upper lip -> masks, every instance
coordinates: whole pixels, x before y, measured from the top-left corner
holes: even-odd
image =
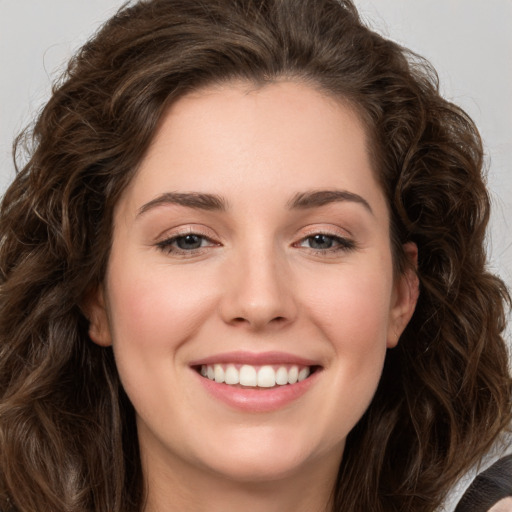
[[[320,366],[319,362],[314,360],[288,353],[276,351],[258,353],[245,351],[232,351],[213,355],[189,362],[190,366],[196,366],[231,363],[236,364],[246,364],[254,366],[270,365],[287,364],[291,364],[305,366]]]

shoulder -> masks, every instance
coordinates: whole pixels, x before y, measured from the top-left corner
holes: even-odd
[[[512,433],[508,433],[502,437],[487,456],[476,466],[471,469],[457,484],[448,496],[444,505],[438,512],[506,512],[512,512],[512,508],[497,508],[490,510],[493,506],[502,500],[512,497]]]
[[[476,476],[469,486],[456,507],[455,512],[487,512],[496,504],[504,499],[512,497],[512,455],[508,455],[495,462],[487,469]]]

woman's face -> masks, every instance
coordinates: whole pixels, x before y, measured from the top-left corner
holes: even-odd
[[[305,85],[283,81],[258,89],[239,83],[201,90],[178,100],[167,113],[137,173],[116,207],[112,248],[105,284],[90,304],[91,338],[102,346],[112,344],[121,381],[135,408],[143,463],[173,470],[208,472],[246,481],[274,479],[319,466],[337,471],[347,435],[368,407],[379,381],[387,348],[393,347],[414,309],[418,286],[412,272],[394,280],[387,204],[371,168],[365,131],[353,110]],[[415,259],[415,247],[407,245],[409,258]]]

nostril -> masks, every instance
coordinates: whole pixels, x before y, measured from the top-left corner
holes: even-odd
[[[278,315],[280,316],[265,315],[251,314],[253,315],[241,316],[235,316],[229,319],[227,322],[233,326],[237,326],[241,327],[246,326],[255,329],[261,329],[266,326],[271,327],[285,326],[289,320],[287,316]]]

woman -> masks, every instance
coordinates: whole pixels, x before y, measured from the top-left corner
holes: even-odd
[[[485,270],[484,236],[490,208],[481,174],[482,150],[477,130],[463,112],[439,97],[434,71],[425,62],[363,27],[352,3],[331,0],[195,1],[151,0],[122,10],[79,52],[34,127],[32,155],[4,197],[1,213],[1,252],[0,375],[1,509],[23,511],[258,510],[434,511],[459,475],[480,459],[510,422],[511,383],[503,338],[507,288]]]

